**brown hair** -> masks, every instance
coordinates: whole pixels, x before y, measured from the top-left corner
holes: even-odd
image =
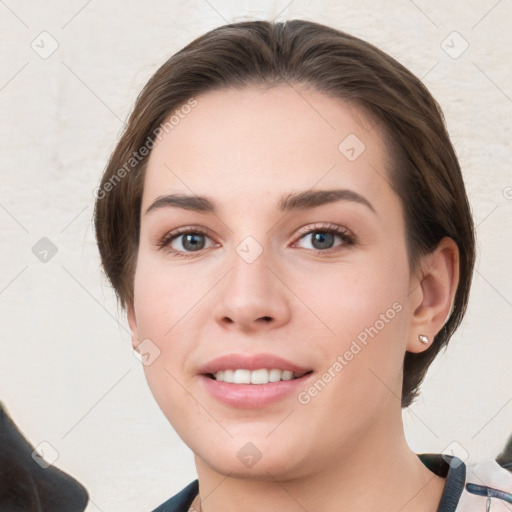
[[[444,236],[451,237],[460,250],[460,278],[451,314],[429,349],[421,353],[406,353],[404,363],[402,408],[412,403],[430,364],[461,322],[467,306],[475,255],[474,227],[459,164],[447,133],[441,109],[420,80],[390,56],[365,41],[326,26],[304,20],[293,20],[280,23],[261,21],[234,23],[217,28],[196,39],[174,55],[158,69],[140,93],[126,127],[109,161],[99,186],[95,208],[95,230],[103,267],[123,308],[133,305],[133,282],[137,257],[144,170],[153,141],[170,115],[199,94],[216,89],[260,84],[269,86],[282,83],[309,85],[330,96],[357,103],[379,123],[386,135],[390,156],[390,182],[402,200],[406,226],[409,261],[413,269],[421,255],[433,250]]]

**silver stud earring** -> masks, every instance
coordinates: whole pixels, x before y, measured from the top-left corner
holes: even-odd
[[[418,337],[421,343],[425,344],[429,344],[430,340],[429,340],[428,336],[421,334]]]

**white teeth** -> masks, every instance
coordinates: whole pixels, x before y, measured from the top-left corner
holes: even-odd
[[[278,369],[271,369],[269,373],[269,382],[277,382],[281,380],[282,371]]]
[[[233,382],[236,384],[250,384],[251,382],[251,371],[249,370],[242,369],[238,369],[234,371],[234,378]]]
[[[251,384],[265,384],[269,382],[269,371],[266,369],[260,369],[258,370],[252,371],[251,374],[250,380]]]
[[[233,383],[234,381],[234,370],[224,370],[223,375],[220,380],[223,380],[224,382]],[[219,372],[217,373],[221,373],[223,372]]]
[[[229,369],[219,371],[214,374],[215,380],[220,381],[238,384],[254,384],[258,385],[271,383],[275,382],[291,380],[300,376],[299,374],[295,374],[291,371],[287,370],[273,369],[258,369],[253,371],[245,369]]]
[[[291,371],[283,371],[282,376],[282,380],[291,380],[293,377],[293,372]]]

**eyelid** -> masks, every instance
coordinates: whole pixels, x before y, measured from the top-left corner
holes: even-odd
[[[329,223],[325,223],[317,222],[318,223],[309,224],[300,228],[299,229],[299,233],[298,238],[299,238],[306,234],[317,231],[325,231],[329,232],[330,231],[342,234],[353,235],[351,231],[347,228],[336,224]]]
[[[155,245],[160,249],[167,250],[172,253],[179,256],[194,255],[195,253],[199,253],[202,251],[193,251],[189,252],[181,251],[177,251],[169,247],[172,240],[179,237],[179,236],[191,233],[194,234],[200,234],[204,235],[209,238],[215,243],[214,237],[211,234],[207,229],[199,226],[191,225],[187,225],[170,231],[166,233],[160,238],[157,240]]]
[[[300,228],[298,235],[293,243],[294,244],[301,240],[306,235],[316,232],[328,232],[338,236],[342,239],[344,243],[340,245],[352,245],[356,243],[356,237],[353,232],[346,227],[330,223],[314,223]],[[314,252],[323,253],[327,253],[333,248],[321,251],[317,250]]]

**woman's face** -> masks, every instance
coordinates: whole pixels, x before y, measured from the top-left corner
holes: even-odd
[[[379,129],[360,110],[310,89],[282,85],[268,89],[254,87],[209,92],[196,98],[197,104],[154,146],[147,167],[142,205],[140,239],[134,289],[134,306],[129,313],[130,326],[146,355],[145,373],[150,387],[165,416],[203,464],[225,474],[267,477],[298,476],[334,461],[333,454],[349,457],[363,442],[368,447],[393,434],[399,426],[403,357],[412,331],[411,320],[417,299],[417,279],[409,273],[401,202],[389,183],[386,151]]]

